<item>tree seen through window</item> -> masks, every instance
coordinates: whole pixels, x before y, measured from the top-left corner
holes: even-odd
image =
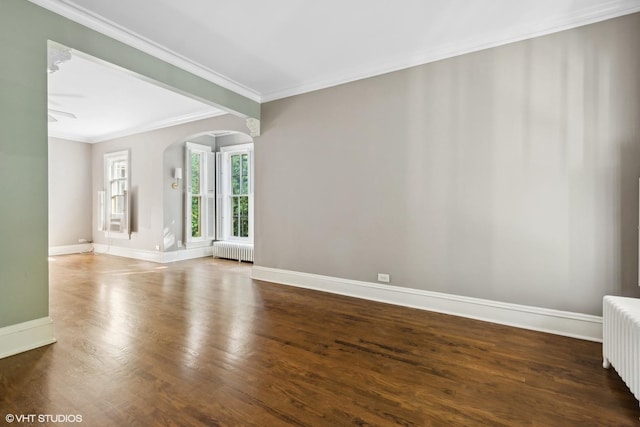
[[[231,156],[231,186],[232,214],[232,235],[235,237],[249,237],[249,195],[248,155],[244,153],[242,154],[235,154]]]

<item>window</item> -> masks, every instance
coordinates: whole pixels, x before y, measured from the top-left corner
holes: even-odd
[[[190,198],[191,214],[191,238],[198,238],[202,237],[202,218],[203,210],[201,209],[202,203],[201,181],[202,167],[202,161],[203,153],[196,151],[190,151],[190,156],[189,160],[190,164],[190,177],[189,175],[191,190]]]
[[[185,238],[187,247],[209,246],[213,240],[235,240],[249,243],[253,241],[253,184],[252,179],[253,159],[253,144],[246,144],[223,147],[215,154],[209,146],[187,142],[185,150]]]
[[[230,194],[231,204],[231,236],[245,238],[249,238],[249,214],[248,167],[248,153],[232,154],[230,157],[231,166],[230,170],[231,176],[231,190]]]
[[[222,224],[222,239],[229,240],[253,241],[253,184],[252,180],[253,158],[253,143],[226,147],[221,148],[222,160],[221,164],[222,178],[221,218],[218,218]]]
[[[187,142],[185,152],[186,160],[185,164],[186,180],[185,204],[186,208],[185,217],[185,232],[187,245],[207,244],[215,238],[215,226],[214,222],[215,216],[215,158],[210,147],[203,145]]]
[[[131,235],[130,222],[130,202],[129,181],[130,175],[129,150],[105,154],[104,161],[105,190],[101,191],[99,200],[100,206],[99,229],[105,232],[109,237],[120,238],[127,238]]]

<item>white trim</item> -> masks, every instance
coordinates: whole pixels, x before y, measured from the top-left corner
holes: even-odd
[[[96,142],[91,138],[80,135],[73,133],[62,131],[56,131],[48,130],[48,136],[51,137],[67,140],[78,142],[87,143],[91,144]]]
[[[227,111],[217,110],[215,111],[203,111],[160,120],[150,123],[146,123],[143,125],[114,132],[102,135],[98,137],[88,138],[80,136],[77,137],[73,136],[69,139],[69,134],[60,133],[58,137],[55,131],[50,132],[50,136],[73,140],[81,142],[96,143],[123,137],[131,135],[143,133],[191,122],[228,114]]]
[[[90,252],[92,249],[92,245],[89,243],[83,243],[85,244],[80,244],[59,246],[49,247],[49,256],[54,256],[70,254],[74,254],[86,252]]]
[[[106,238],[126,239],[130,239],[131,233],[131,149],[123,150],[105,153],[103,157],[104,179],[104,206],[99,206],[100,210],[105,210],[105,216],[106,222],[103,227],[98,227],[104,229],[104,233]],[[124,206],[122,214],[112,213],[113,183],[118,181],[124,181],[124,185],[122,197]],[[120,176],[112,176],[113,171],[112,166],[123,161],[125,162],[124,177]],[[111,230],[115,219],[119,230]],[[120,197],[120,194],[115,195]]]
[[[191,113],[176,117],[172,117],[154,122],[141,126],[113,133],[96,140],[95,142],[102,142],[111,139],[119,138],[125,136],[156,130],[191,122],[224,115],[229,114],[227,111],[219,110],[213,111],[210,110],[206,111]]]
[[[181,249],[176,251],[166,252],[162,253],[162,262],[167,263],[192,259],[200,258],[209,257],[213,256],[213,248],[210,244],[209,246],[184,249]]]
[[[521,328],[598,342],[602,342],[602,317],[591,315],[482,299],[374,283],[257,266],[252,267],[252,278],[277,283],[316,290],[402,306],[437,312]]]
[[[235,242],[252,245],[254,241],[254,195],[253,191],[254,187],[253,183],[254,179],[254,162],[253,160],[254,142],[241,144],[226,146],[220,148],[221,157],[219,175],[221,183],[220,194],[221,192],[221,218],[217,218],[221,223],[222,234],[218,238],[224,241]],[[232,235],[231,224],[232,213],[231,192],[231,176],[232,172],[231,161],[231,156],[237,154],[246,154],[248,157],[248,166],[249,170],[248,183],[249,224],[248,237],[237,237]]]
[[[209,257],[213,255],[213,250],[212,246],[198,247],[195,248],[181,249],[177,251],[165,252],[146,250],[94,243],[94,253],[99,254],[105,254],[158,263],[168,263],[178,261],[205,257]]]
[[[123,27],[116,23],[66,0],[29,0],[35,4],[121,42],[207,80],[224,88],[257,102],[261,101],[258,93],[252,89],[182,55],[172,50]]]
[[[198,245],[210,245],[214,238],[209,238],[210,232],[208,228],[210,216],[215,216],[215,210],[209,213],[209,205],[208,201],[212,196],[212,191],[209,187],[209,175],[213,173],[215,178],[215,171],[210,171],[210,165],[207,157],[214,151],[214,147],[202,144],[187,141],[185,144],[184,167],[185,172],[184,187],[184,218],[184,234],[185,246],[188,248],[198,247]],[[200,237],[193,237],[192,222],[192,199],[194,196],[192,185],[192,160],[191,158],[193,154],[200,154],[200,159],[199,192],[195,196],[200,197],[201,203],[200,214]]]
[[[94,243],[94,253],[99,254],[105,254],[140,260],[153,262],[162,263],[162,252],[156,251],[138,249],[104,244]]]
[[[223,153],[246,152],[245,151],[253,150],[254,144],[253,142],[249,142],[251,143],[247,143],[231,145],[220,147],[220,152]]]
[[[9,326],[0,329],[0,359],[50,344],[56,343],[53,332],[53,320],[49,317],[45,317]]]
[[[264,103],[275,100],[331,87],[417,66],[461,55],[546,35],[634,13],[640,11],[640,4],[635,0],[611,0],[602,2],[597,5],[565,17],[539,22],[535,27],[515,28],[507,32],[502,29],[497,29],[493,32],[480,37],[476,37],[455,44],[449,43],[434,47],[422,52],[417,52],[409,58],[397,58],[393,60],[381,63],[373,64],[367,69],[354,69],[321,81],[311,81],[287,88],[267,93],[262,93],[261,102]]]
[[[515,28],[508,32],[498,28],[494,33],[455,44],[447,44],[411,55],[410,59],[400,58],[384,63],[373,64],[368,70],[354,69],[337,76],[321,81],[308,82],[295,86],[266,93],[261,93],[229,78],[186,57],[121,26],[114,22],[66,0],[29,0],[33,3],[140,50],[250,99],[262,103],[330,87],[464,54],[562,31],[634,13],[640,11],[640,6],[636,0],[615,0],[603,1],[592,7],[567,16],[540,22],[535,27]]]

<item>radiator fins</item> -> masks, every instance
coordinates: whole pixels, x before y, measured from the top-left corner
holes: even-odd
[[[217,258],[222,258],[242,261],[253,262],[254,258],[253,251],[253,244],[248,244],[232,242],[223,242],[219,241],[213,243],[213,256]]]

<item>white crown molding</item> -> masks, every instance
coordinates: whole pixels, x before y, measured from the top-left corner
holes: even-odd
[[[87,143],[97,143],[123,137],[152,131],[191,122],[228,114],[226,111],[218,110],[214,111],[204,111],[165,119],[139,126],[101,135],[97,137],[88,137],[81,135],[59,131],[49,130],[49,137],[51,137]]]
[[[395,286],[271,268],[253,265],[252,272],[253,279],[310,289],[396,305],[443,313],[510,326],[598,342],[602,342],[602,317],[598,316],[509,303]]]
[[[266,102],[327,88],[432,62],[557,32],[614,18],[640,11],[640,5],[637,0],[614,0],[602,1],[596,6],[562,17],[539,22],[535,25],[522,28],[515,28],[507,32],[500,30],[459,43],[447,44],[416,53],[409,58],[399,58],[371,65],[366,69],[353,69],[320,81],[310,81],[286,88],[261,94],[257,91],[241,84],[113,22],[65,0],[28,0],[33,3],[156,57],[257,102]]]
[[[56,131],[48,130],[48,137],[61,139],[78,142],[87,143],[92,143],[96,142],[93,139],[84,137],[80,135],[75,134],[61,131]]]
[[[48,10],[94,30],[146,53],[236,93],[257,102],[261,102],[261,98],[258,92],[188,58],[121,26],[114,22],[66,0],[28,0],[31,2]]]
[[[416,53],[409,58],[398,58],[390,61],[378,63],[366,69],[354,69],[321,81],[308,82],[280,90],[262,94],[262,103],[323,89],[347,83],[425,64],[461,55],[546,35],[634,13],[640,12],[640,3],[636,0],[610,0],[602,2],[595,7],[584,9],[569,16],[538,22],[534,27],[515,28],[508,32],[499,29],[482,37],[477,37],[458,43],[446,44]]]
[[[0,328],[0,359],[40,347],[51,344],[56,342],[53,331],[53,320],[49,317],[37,319],[6,327]]]
[[[199,112],[157,121],[145,125],[103,135],[97,138],[94,138],[92,142],[101,142],[122,137],[151,131],[182,124],[228,114],[226,111],[216,110],[215,112],[207,111]]]

